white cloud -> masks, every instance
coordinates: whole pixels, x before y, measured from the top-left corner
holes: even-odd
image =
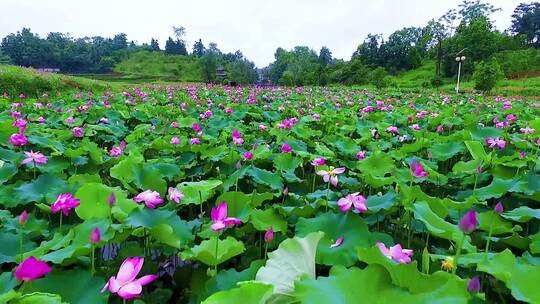
[[[273,61],[273,55],[277,47],[291,48],[297,45],[306,45],[318,51],[322,45],[328,46],[337,58],[349,59],[352,53],[369,33],[381,33],[386,36],[403,27],[425,25],[428,20],[438,17],[451,8],[457,7],[461,0],[337,0],[333,1],[315,0],[275,0],[271,1],[253,0],[199,0],[185,1],[163,0],[133,0],[129,1],[109,0],[0,0],[0,37],[27,27],[44,37],[50,31],[69,33],[76,37],[101,35],[110,36],[124,31],[130,40],[149,42],[151,37],[158,38],[162,46],[168,36],[172,36],[172,26],[184,26],[187,30],[187,39],[191,44],[201,37],[206,46],[210,41],[216,42],[222,51],[232,51],[239,49],[260,68]],[[492,0],[488,2],[504,9],[492,16],[496,26],[500,31],[509,27],[512,11],[523,0]]]

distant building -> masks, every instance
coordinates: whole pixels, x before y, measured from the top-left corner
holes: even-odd
[[[59,73],[61,70],[58,68],[38,68],[35,70],[41,73]]]

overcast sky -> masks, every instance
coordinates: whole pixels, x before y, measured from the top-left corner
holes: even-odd
[[[27,26],[42,37],[51,31],[69,33],[74,37],[93,36],[97,35],[111,37],[116,33],[123,32],[138,43],[149,42],[151,37],[158,38],[163,48],[167,36],[172,36],[172,26],[184,26],[187,31],[186,39],[190,50],[194,41],[202,38],[205,45],[214,41],[223,52],[239,50],[259,67],[264,67],[274,60],[273,55],[277,47],[289,49],[297,45],[305,45],[318,51],[323,45],[329,47],[335,57],[348,60],[358,44],[362,42],[368,33],[381,33],[386,37],[394,31],[407,26],[423,26],[429,20],[440,16],[449,9],[456,7],[462,0],[296,0],[193,0],[189,1],[175,0],[0,0],[0,38]],[[491,16],[499,30],[509,28],[513,9],[521,2],[531,2],[523,0],[487,0],[503,10]]]

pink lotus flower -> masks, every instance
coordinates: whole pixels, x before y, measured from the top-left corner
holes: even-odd
[[[225,201],[222,201],[217,208],[212,207],[211,214],[211,218],[214,223],[210,226],[213,231],[220,231],[230,226],[237,225],[241,224],[241,222],[238,218],[227,217],[228,212],[227,211],[227,205]]]
[[[245,160],[251,160],[253,157],[253,153],[249,151],[247,151],[243,153],[243,156]]]
[[[274,237],[274,232],[272,226],[270,226],[268,230],[265,232],[264,239],[266,243],[271,243],[273,241]]]
[[[31,162],[33,162],[35,166],[36,165],[42,164],[46,164],[48,160],[46,156],[45,156],[41,153],[39,151],[37,152],[29,151],[31,152],[25,151],[27,152],[24,152],[27,157],[22,162],[22,164],[27,164]]]
[[[487,138],[486,139],[486,143],[488,144],[490,148],[495,148],[493,147],[497,146],[501,149],[504,149],[506,145],[506,141],[502,139],[498,138],[492,139],[494,138],[489,137]]]
[[[413,254],[413,250],[407,249],[402,249],[401,244],[397,244],[389,248],[386,247],[385,244],[381,243],[382,242],[377,242],[376,245],[380,250],[382,254],[398,263],[402,263],[407,264],[411,262],[411,258],[410,258]]]
[[[184,195],[182,191],[178,189],[171,187],[170,188],[169,186],[168,191],[169,200],[173,201],[178,204],[184,197]]]
[[[38,123],[45,123],[46,121],[47,120],[43,117],[39,117],[37,120]]]
[[[358,213],[362,213],[366,211],[367,211],[367,206],[365,205],[366,199],[365,197],[361,195],[357,192],[357,193],[350,194],[345,197],[338,200],[337,203],[340,208],[341,212],[347,212],[353,205],[355,209]]]
[[[27,121],[24,119],[19,118],[18,117],[12,125],[14,127],[20,128],[19,129],[22,134],[23,133],[24,133],[26,129]]]
[[[533,134],[535,131],[535,129],[531,128],[527,126],[527,127],[524,128],[520,128],[520,132],[524,134]]]
[[[292,148],[290,147],[288,143],[284,143],[281,147],[281,152],[284,153],[288,153],[292,152]]]
[[[236,129],[234,131],[233,129],[232,136],[233,138],[237,138],[241,137],[241,133]]]
[[[344,238],[342,235],[341,237],[340,237],[336,240],[334,244],[330,245],[330,248],[335,248],[339,247],[343,244]]]
[[[176,145],[180,144],[180,139],[177,137],[172,137],[170,140],[170,144]]]
[[[157,205],[164,203],[164,202],[163,198],[162,200],[159,193],[155,191],[149,190],[147,190],[143,192],[134,197],[133,200],[137,203],[139,203],[144,202],[147,207],[152,209],[156,208],[156,204]]]
[[[193,145],[199,145],[200,143],[200,139],[196,137],[191,139],[190,140],[190,144]]]
[[[52,213],[56,213],[60,211],[62,211],[63,212],[65,216],[69,216],[71,209],[75,208],[80,205],[80,199],[74,198],[72,194],[70,193],[63,193],[65,194],[60,194],[55,202],[51,205],[51,209]]]
[[[399,133],[398,128],[394,126],[391,126],[387,128],[386,131],[395,135]]]
[[[233,144],[241,146],[242,144],[243,146],[244,140],[240,137],[233,137],[232,142],[233,140]]]
[[[108,198],[108,203],[110,207],[113,207],[116,203],[116,196],[114,192],[111,192],[111,193]]]
[[[202,131],[202,129],[199,124],[198,124],[194,122],[192,125],[192,129],[196,132],[197,132],[197,133]]]
[[[72,132],[74,136],[75,137],[79,138],[83,137],[84,133],[84,129],[80,127],[74,127],[72,130]]]
[[[358,153],[357,151],[356,158],[358,160],[363,160],[365,158],[366,152],[367,151],[359,151]]]
[[[100,231],[98,227],[97,227],[91,232],[90,237],[90,243],[95,244],[99,243],[101,240],[101,235]]]
[[[122,299],[130,299],[138,297],[142,292],[142,286],[147,285],[159,277],[156,275],[147,275],[137,279],[136,278],[143,266],[144,258],[135,257],[131,258],[128,257],[122,264],[116,276],[111,276],[101,291],[101,293],[105,292],[108,288],[111,293],[117,293]]]
[[[427,172],[423,170],[422,164],[415,160],[411,163],[411,171],[414,177],[415,177],[419,178],[428,176],[428,174]]]
[[[18,224],[22,226],[23,226],[27,223],[28,219],[28,214],[26,210],[25,210],[19,215],[18,220]]]
[[[465,233],[468,234],[472,232],[476,229],[478,223],[477,220],[476,213],[474,209],[471,209],[460,219],[458,227]]]
[[[335,187],[337,187],[338,181],[338,174],[341,174],[345,172],[345,168],[335,168],[335,169],[331,167],[331,170],[328,171],[324,170],[317,171],[316,174],[323,177],[324,182],[326,183],[330,182]]]
[[[109,153],[110,157],[116,158],[122,155],[123,153],[123,149],[117,146],[116,146],[114,147],[113,147]]]
[[[20,133],[15,133],[10,136],[10,142],[15,146],[22,146],[27,144],[27,139],[25,135],[25,134]]]
[[[441,133],[444,131],[444,127],[442,125],[438,125],[436,129],[436,132]]]
[[[30,256],[23,261],[15,270],[15,276],[17,280],[22,281],[28,282],[42,277],[52,271],[52,268],[45,262],[37,260],[34,256]]]
[[[470,293],[478,293],[480,290],[481,289],[479,277],[478,276],[474,276],[468,284],[468,286],[467,288]]]
[[[170,127],[174,128],[178,128],[178,123],[176,122],[172,122],[170,125]]]
[[[313,166],[322,166],[326,164],[326,159],[322,157],[314,159],[311,163]]]
[[[498,214],[499,214],[503,213],[504,209],[504,208],[501,202],[499,202],[495,205],[494,210],[494,212]]]

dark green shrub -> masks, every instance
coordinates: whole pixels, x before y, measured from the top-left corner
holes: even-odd
[[[475,70],[473,75],[473,79],[475,82],[475,89],[479,90],[483,92],[488,92],[492,90],[496,86],[497,82],[503,78],[503,73],[501,67],[497,61],[492,59],[493,60],[483,61],[476,65]]]

